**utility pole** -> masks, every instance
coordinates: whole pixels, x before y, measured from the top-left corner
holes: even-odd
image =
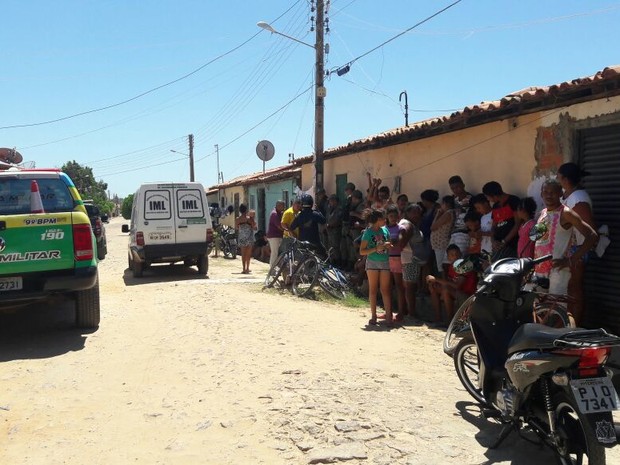
[[[220,182],[223,182],[223,175],[222,177],[220,172],[219,157],[219,144],[215,144],[214,146],[216,151],[217,169],[217,173],[218,177],[217,184],[220,184]]]
[[[315,50],[316,54],[315,77],[315,127],[314,142],[315,154],[314,158],[315,172],[315,191],[324,187],[324,166],[323,162],[324,150],[324,99],[326,95],[326,90],[324,86],[324,55],[325,51],[324,42],[324,0],[317,0],[316,23],[316,33]]]
[[[195,181],[194,170],[194,157],[193,153],[194,147],[194,138],[193,134],[189,134],[191,135],[188,135],[189,147],[189,153],[190,175],[190,182],[194,182]]]

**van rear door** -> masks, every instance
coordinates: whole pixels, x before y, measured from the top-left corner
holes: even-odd
[[[197,243],[206,244],[206,236],[207,228],[211,226],[208,223],[208,207],[206,203],[206,196],[201,185],[186,184],[188,185],[178,184],[175,189],[176,215],[176,237],[177,243]]]
[[[176,234],[175,221],[173,213],[174,188],[171,184],[166,185],[148,185],[144,189],[143,209],[144,207],[143,224],[137,224],[137,229],[143,232],[145,245],[166,245],[175,244],[176,240]]]

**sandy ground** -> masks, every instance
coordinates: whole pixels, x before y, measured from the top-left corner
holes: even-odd
[[[110,254],[100,265],[102,320],[99,330],[88,334],[71,328],[72,304],[46,305],[0,315],[0,464],[297,464],[334,462],[384,464],[551,464],[551,454],[513,435],[499,450],[487,450],[499,427],[485,421],[458,381],[450,359],[440,350],[443,332],[422,326],[366,330],[367,312],[260,290],[266,265],[253,261],[253,275],[242,275],[240,260],[211,259],[209,279],[199,278],[194,269],[164,266],[145,272],[143,279],[133,279],[126,267],[126,235],[120,233],[121,220],[115,219],[107,227]],[[620,447],[608,453],[609,464],[620,463]]]

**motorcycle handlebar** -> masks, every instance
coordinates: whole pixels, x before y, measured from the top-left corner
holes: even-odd
[[[552,254],[548,254],[548,255],[543,256],[536,259],[533,259],[532,262],[535,265],[552,259],[553,258]]]

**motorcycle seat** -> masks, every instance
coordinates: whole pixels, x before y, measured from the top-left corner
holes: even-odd
[[[510,355],[516,352],[527,350],[546,349],[554,348],[554,341],[558,338],[570,332],[574,332],[576,328],[552,328],[544,325],[532,323],[526,323],[517,329],[510,342],[508,349],[508,354]]]

